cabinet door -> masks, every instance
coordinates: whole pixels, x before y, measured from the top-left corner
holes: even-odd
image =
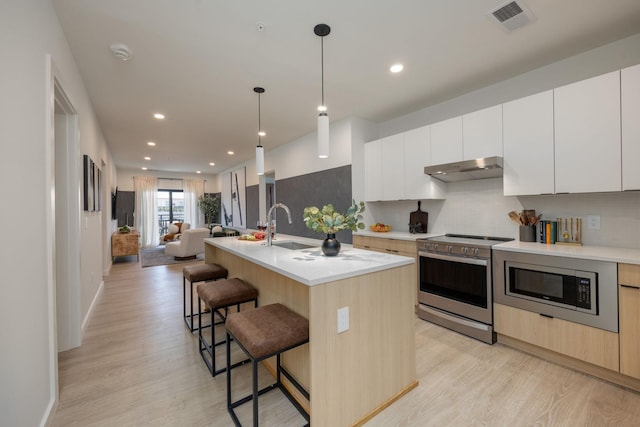
[[[430,199],[443,197],[444,191],[444,183],[433,179],[424,173],[424,167],[430,165],[430,126],[425,126],[404,133],[404,165],[405,199]]]
[[[517,195],[526,195],[549,194],[554,193],[554,142],[553,91],[548,91],[503,104],[503,126],[504,144],[503,175],[504,195],[508,196]]]
[[[497,105],[492,107],[480,110],[467,114],[463,115],[463,160],[471,160],[484,157],[497,156],[503,156],[502,113],[502,105]]]
[[[387,137],[382,140],[382,200],[400,200],[405,198],[404,173],[404,135],[403,133]]]
[[[365,197],[367,201],[378,201],[382,200],[382,140],[375,140],[364,145],[365,169]]]
[[[622,190],[636,190],[640,189],[640,169],[638,166],[640,163],[640,65],[621,70],[621,114],[622,118],[621,122],[622,126]]]
[[[620,356],[620,373],[640,379],[640,265],[635,265],[619,264],[619,312]]]
[[[462,115],[454,118],[432,124],[430,127],[431,131],[431,165],[434,165],[462,161],[463,156]]]
[[[596,192],[621,190],[621,139],[620,116],[620,72],[617,71],[555,89],[554,93],[555,143],[555,192]]]

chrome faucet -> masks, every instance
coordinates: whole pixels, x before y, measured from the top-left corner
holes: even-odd
[[[284,209],[287,214],[289,224],[293,223],[292,222],[291,216],[289,208],[285,205],[281,203],[275,203],[269,210],[267,216],[267,246],[272,246],[272,234],[271,228],[272,214],[275,209],[279,207]],[[273,233],[275,236],[275,230],[274,228]]]

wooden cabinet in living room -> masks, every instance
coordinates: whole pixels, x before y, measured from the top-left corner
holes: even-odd
[[[619,293],[619,328],[620,350],[620,373],[636,378],[640,380],[640,265],[618,264],[618,271]]]
[[[640,163],[640,65],[638,65],[621,70],[621,115],[622,137],[622,190],[640,190],[640,169],[638,166]]]
[[[462,116],[463,131],[463,160],[471,160],[484,157],[503,156],[502,105],[497,105],[491,107],[469,113]]]
[[[125,256],[136,255],[139,262],[139,234],[137,231],[133,231],[126,233],[121,233],[116,231],[112,234],[111,241],[111,249],[112,261],[118,256]]]
[[[505,196],[549,194],[554,193],[554,142],[553,91],[550,90],[503,104],[503,136],[504,140],[503,149],[504,154],[503,165],[503,187]]]
[[[621,191],[621,136],[620,113],[620,70],[554,89],[555,187],[555,193],[575,193]]]

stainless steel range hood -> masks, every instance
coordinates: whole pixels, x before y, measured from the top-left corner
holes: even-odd
[[[445,182],[454,182],[501,177],[503,174],[503,158],[498,156],[488,157],[430,166],[424,167],[424,173]]]

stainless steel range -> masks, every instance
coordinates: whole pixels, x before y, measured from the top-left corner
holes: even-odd
[[[454,234],[417,240],[418,256],[418,301],[417,314],[421,318],[491,344],[496,342],[496,335],[493,329],[492,290],[492,246],[514,239]]]

